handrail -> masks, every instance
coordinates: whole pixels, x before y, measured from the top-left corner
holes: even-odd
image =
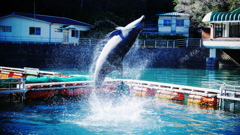
[[[220,90],[214,89],[204,88],[189,86],[172,84],[156,82],[138,80],[122,79],[110,79],[105,81],[104,82],[104,86],[112,86],[127,85],[130,87],[136,87],[149,88],[154,90],[155,92],[160,91],[170,91],[183,93],[190,94],[205,96],[210,97],[216,97],[221,99],[225,99],[234,100],[240,101],[240,86],[236,86],[223,84],[220,88]],[[0,94],[10,92],[10,93],[19,92],[26,92],[29,90],[50,90],[69,89],[80,88],[84,87],[89,87],[93,88],[94,86],[94,82],[92,81],[83,81],[61,82],[51,82],[43,83],[25,84],[25,80],[23,79],[3,79],[6,80],[18,80],[18,87],[8,89],[4,91],[3,92],[1,88],[0,90]],[[15,82],[5,83],[1,83],[0,81],[0,84],[7,84],[11,85],[16,84]]]
[[[239,99],[240,102],[240,96],[239,98],[240,94],[240,86],[229,85],[224,83],[224,84],[221,85],[220,90],[220,97],[223,98],[233,100]]]
[[[5,90],[20,90],[25,89],[25,82],[24,78],[10,78],[6,79],[1,79],[0,82],[1,85],[5,85],[7,87],[5,88],[1,87],[0,91]]]
[[[190,94],[196,94],[204,96],[213,97],[217,96],[219,92],[219,90],[206,88],[202,88],[189,86],[179,85],[165,83],[146,81],[137,80],[121,79],[115,79],[111,80],[108,80],[104,81],[104,86],[112,85],[115,84],[120,85],[118,84],[123,84],[127,85],[131,87],[144,87],[153,89],[157,91],[158,90],[165,90],[179,92]],[[26,87],[30,89],[28,90],[40,90],[61,89],[87,87],[94,87],[94,85],[93,81],[75,81],[71,82],[52,82],[42,83],[30,84],[26,84]],[[74,85],[76,84],[78,84],[78,85]],[[39,86],[41,87],[36,87]]]
[[[69,44],[80,45],[95,46],[100,44],[104,44],[108,41],[103,40],[105,39],[87,38],[80,38],[77,44],[76,41],[72,41],[69,39],[68,43],[63,42],[63,39],[61,38],[53,38],[49,39],[48,37],[32,37],[12,36],[1,36],[0,38],[0,42],[10,42],[14,44],[17,43],[21,44],[25,43],[28,44],[32,43],[37,44]],[[201,38],[187,38],[183,39],[168,40],[164,39],[148,39],[142,40],[144,39],[139,39],[135,42],[134,46],[136,47],[147,48],[168,48],[187,47],[202,47],[202,43]]]
[[[48,37],[32,37],[16,36],[1,36],[0,38],[0,42],[9,42],[13,44],[31,44],[29,43],[38,44],[56,44],[54,45],[59,44],[64,44],[63,39],[64,38],[51,38],[51,39]],[[70,42],[69,40],[68,44],[76,44],[76,41],[72,41],[69,38]]]
[[[35,75],[39,74],[44,75],[60,75],[60,73],[56,72],[42,71],[37,68],[28,68],[30,67],[18,68],[8,67],[0,66],[0,71],[12,72],[26,74],[32,74],[34,72]]]
[[[159,39],[145,39],[147,40],[140,39],[136,40],[135,44],[134,42],[134,47],[147,48],[169,48],[186,47],[202,47],[202,42],[200,38],[187,38],[185,39],[177,39],[173,40]],[[102,39],[88,38],[80,38],[79,43],[79,45],[95,46],[100,44],[101,43],[107,42]]]
[[[190,86],[179,85],[173,84],[163,83],[147,81],[135,80],[128,80],[122,79],[123,82],[128,85],[133,86],[137,86],[151,88],[158,90],[165,90],[179,92],[190,94],[197,94],[199,95],[213,97],[218,95],[219,94],[219,90],[206,88],[202,88]]]
[[[231,85],[227,84],[226,85],[225,83],[221,85],[220,90],[225,91],[235,91],[240,92],[240,86]]]

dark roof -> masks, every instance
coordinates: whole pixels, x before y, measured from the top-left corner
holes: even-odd
[[[78,25],[91,27],[92,25],[82,22],[72,19],[64,17],[59,17],[46,15],[34,14],[25,13],[17,12],[13,12],[7,15],[1,17],[10,16],[15,16],[31,19],[47,22],[52,23],[56,23],[70,25]]]
[[[185,16],[189,17],[191,15],[189,14],[176,12],[172,12],[168,13],[156,14],[159,16]]]

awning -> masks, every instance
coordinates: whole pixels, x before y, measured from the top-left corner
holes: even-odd
[[[238,9],[228,13],[212,12],[209,13],[205,15],[205,16],[202,21],[203,22],[240,22],[240,8]]]

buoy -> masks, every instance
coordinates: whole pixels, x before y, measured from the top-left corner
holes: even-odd
[[[207,104],[211,106],[217,105],[218,100],[217,97],[203,97],[203,103]]]
[[[185,96],[184,93],[170,91],[158,90],[157,91],[155,95],[155,97],[164,98],[174,100],[184,100]]]
[[[188,98],[188,102],[190,103],[201,104],[202,102],[202,96],[196,95],[189,95]]]
[[[154,89],[147,88],[143,87],[133,87],[129,89],[131,90],[129,91],[133,91],[136,96],[151,96],[155,94],[155,93]]]
[[[100,90],[97,90],[98,93],[103,93],[114,92],[115,91],[115,87],[113,86],[103,86],[103,88],[102,86]]]
[[[185,96],[184,93],[177,92],[173,92],[171,96],[173,100],[184,100]]]
[[[189,95],[188,97],[188,101],[189,103],[204,104],[211,105],[209,106],[217,105],[218,100],[217,97],[209,97],[197,95]]]
[[[10,73],[8,72],[0,72],[0,79],[7,79],[8,78]]]
[[[93,88],[87,87],[83,87],[85,88],[78,88],[68,89],[64,89],[59,91],[59,94],[67,96],[76,96],[90,94],[92,92]]]
[[[164,98],[168,99],[172,99],[171,96],[171,94],[174,92],[170,91],[157,90],[156,95],[155,93],[155,97]]]
[[[26,99],[32,99],[45,98],[49,98],[54,96],[55,95],[53,90],[49,90],[39,91],[31,91],[31,90],[27,92],[26,95]]]
[[[15,78],[23,78],[23,74],[17,73],[13,73],[12,77]]]

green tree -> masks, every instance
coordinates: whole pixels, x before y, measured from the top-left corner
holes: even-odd
[[[191,20],[192,24],[190,25],[195,26],[204,25],[201,21],[206,14],[212,11],[217,12],[229,12],[234,10],[238,8],[240,8],[240,1],[238,0],[174,0],[174,3],[176,3],[175,10],[179,12],[182,12],[191,14]]]
[[[219,12],[227,12],[228,10],[229,3],[226,2],[229,0],[174,0],[175,4],[176,2],[175,10],[179,12],[189,13],[191,16],[191,26],[196,27],[200,25],[203,25],[203,23],[201,22],[204,16],[208,13],[212,11]]]
[[[199,32],[196,28],[200,26],[209,25],[202,22],[203,17],[208,13],[213,11],[216,12],[230,12],[238,8],[240,8],[240,1],[238,0],[174,0],[173,2],[176,4],[175,9],[177,12],[181,12],[188,13],[191,15],[190,34],[191,36],[196,37],[200,37],[200,30]]]
[[[228,0],[227,2],[229,5],[228,9],[230,10],[228,11],[232,11],[237,9],[240,8],[240,1],[238,0]]]

